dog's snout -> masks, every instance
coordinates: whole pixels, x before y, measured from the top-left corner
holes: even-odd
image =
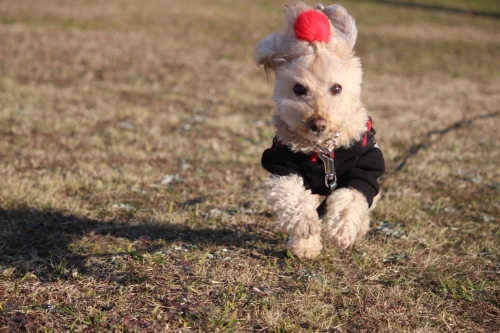
[[[318,119],[313,119],[309,121],[309,126],[311,130],[311,131],[321,133],[319,132],[323,132],[327,127],[327,123],[326,119],[322,118],[316,118]]]

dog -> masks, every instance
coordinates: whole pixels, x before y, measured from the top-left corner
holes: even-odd
[[[296,1],[284,6],[285,25],[282,29],[267,36],[257,44],[255,51],[255,62],[263,67],[267,75],[274,73],[276,78],[273,97],[275,104],[272,121],[276,131],[271,148],[265,150],[262,156],[262,166],[272,174],[264,182],[266,198],[284,232],[288,233],[287,249],[296,257],[311,259],[319,255],[323,247],[321,239],[322,227],[321,218],[325,215],[325,233],[337,247],[345,249],[355,244],[369,229],[369,215],[375,204],[380,187],[378,180],[385,170],[383,155],[374,138],[375,132],[370,118],[360,99],[362,76],[361,60],[354,55],[353,49],[357,36],[356,22],[341,5],[311,7],[301,2]],[[324,202],[317,208],[319,196],[327,196]]]

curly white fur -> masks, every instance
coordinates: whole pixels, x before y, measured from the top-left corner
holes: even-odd
[[[291,253],[300,258],[311,259],[317,257],[320,253],[322,249],[321,238],[320,233],[313,235],[307,239],[296,236],[294,234],[290,234],[290,237],[287,243],[287,247]]]
[[[366,199],[359,191],[348,188],[335,190],[327,199],[327,209],[326,222],[327,220],[326,232],[337,246],[341,248],[346,248],[353,245],[358,237],[363,236],[367,231],[369,227],[369,214],[370,210]]]
[[[328,42],[319,41],[307,42],[296,38],[293,27],[296,19],[301,12],[314,9],[301,2],[295,1],[283,8],[286,21],[285,26],[279,31],[271,34],[258,43],[255,52],[255,61],[265,69],[268,74],[272,70],[276,75],[276,83],[273,96],[276,106],[273,116],[273,123],[276,128],[276,137],[293,151],[309,154],[314,150],[314,144],[333,137],[339,130],[338,147],[348,148],[352,144],[358,141],[366,130],[367,112],[361,101],[362,68],[359,58],[354,56],[353,48],[357,35],[355,21],[342,6],[336,5],[325,7],[318,5],[317,9],[326,14],[330,20],[331,36]],[[316,212],[317,201],[310,191],[305,189],[301,177],[294,175],[288,176],[271,176],[265,181],[267,201],[272,207],[283,230],[291,235],[286,247],[295,255],[301,258],[312,258],[319,254],[322,248],[321,241],[321,223]],[[365,234],[369,226],[369,212],[368,203],[363,194],[353,189],[337,189],[327,200],[326,234],[332,238],[335,244],[342,248],[352,246],[357,238]],[[310,120],[322,119],[327,122],[323,132],[311,131]],[[298,83],[307,89],[307,94],[295,94],[294,87]],[[332,94],[330,88],[336,84],[342,87],[342,94]]]
[[[332,137],[342,128],[338,142],[338,147],[348,147],[359,139],[366,130],[367,112],[360,100],[362,77],[362,70],[359,58],[354,56],[353,49],[357,34],[354,20],[343,7],[336,5],[320,8],[330,19],[332,35],[328,43],[319,42],[308,42],[297,40],[294,33],[293,24],[299,13],[313,8],[295,0],[292,4],[285,6],[284,13],[287,20],[283,29],[268,36],[258,43],[255,52],[255,61],[264,67],[266,71],[274,71],[276,75],[276,83],[273,97],[276,103],[273,121],[278,138],[295,152],[311,153],[313,149],[312,142],[319,142]],[[327,129],[320,134],[312,133],[308,124],[309,120],[321,117],[327,121]],[[293,86],[298,83],[308,88],[309,94],[298,97],[293,91]],[[330,92],[330,87],[334,84],[341,84],[343,93],[334,97]]]
[[[322,248],[321,239],[321,222],[318,217],[316,210],[317,201],[310,191],[305,189],[302,178],[296,175],[288,176],[272,176],[268,177],[264,184],[267,189],[265,196],[269,205],[271,205],[280,223],[281,228],[290,235],[287,247],[291,253],[300,258],[313,258],[320,254]]]
[[[296,175],[288,176],[271,176],[265,181],[264,185],[267,189],[265,196],[269,205],[271,205],[280,223],[282,230],[298,237],[306,239],[312,236],[320,233],[321,229],[320,221],[317,214],[316,209],[317,202],[309,190],[305,190],[302,178]]]

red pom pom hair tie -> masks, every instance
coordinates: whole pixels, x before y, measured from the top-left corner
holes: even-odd
[[[318,41],[322,41],[326,43],[329,41],[331,32],[330,31],[330,23],[328,17],[324,14],[316,10],[309,10],[303,12],[298,16],[294,25],[294,31],[297,39],[309,42]]]

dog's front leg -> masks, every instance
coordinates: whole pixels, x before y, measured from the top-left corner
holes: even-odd
[[[344,249],[353,245],[358,237],[362,237],[368,230],[369,226],[369,214],[370,210],[366,199],[362,193],[354,189],[346,188],[335,190],[327,199],[326,232],[327,234],[337,246]]]
[[[271,176],[265,181],[266,193],[265,195],[269,205],[271,205],[277,217],[283,231],[287,232],[290,237],[287,246],[291,253],[300,258],[313,258],[320,254],[322,248],[321,239],[321,223],[318,217],[316,210],[317,201],[310,191],[305,189],[302,178],[296,175],[288,176]]]

